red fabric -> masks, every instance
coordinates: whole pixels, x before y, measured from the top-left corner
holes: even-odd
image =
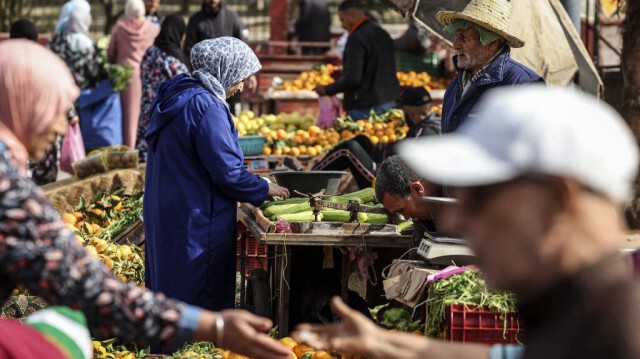
[[[67,359],[62,353],[38,331],[15,320],[0,320],[0,359],[15,359],[36,358],[59,359]]]

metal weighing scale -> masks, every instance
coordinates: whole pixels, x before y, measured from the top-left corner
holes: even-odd
[[[471,264],[474,264],[474,256],[464,239],[453,238],[439,235],[437,232],[426,234],[419,244],[417,252],[426,261],[431,264],[438,265],[450,265],[454,264],[459,266]],[[449,206],[456,205],[457,201],[453,198],[439,197],[423,197],[423,200],[429,204],[430,216],[434,223],[437,231],[439,225],[439,220],[442,213]]]

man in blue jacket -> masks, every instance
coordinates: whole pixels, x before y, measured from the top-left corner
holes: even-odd
[[[508,86],[545,81],[530,69],[510,58],[510,48],[518,48],[524,46],[524,41],[508,33],[509,20],[511,15],[511,4],[509,0],[472,0],[461,13],[450,11],[439,11],[436,19],[445,26],[445,30],[456,34],[456,39],[453,45],[455,54],[453,59],[458,73],[446,90],[443,102],[442,123],[442,133],[455,132],[460,125],[477,114],[481,98],[488,89],[501,86]]]

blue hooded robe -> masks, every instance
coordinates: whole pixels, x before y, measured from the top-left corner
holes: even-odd
[[[237,201],[259,205],[267,198],[268,186],[266,181],[248,172],[243,166],[243,156],[237,140],[238,133],[226,104],[203,86],[201,81],[184,75],[180,75],[161,84],[154,102],[146,137],[149,147],[146,171],[144,209],[144,221],[146,237],[146,285],[150,289],[210,310],[233,308],[235,298]]]

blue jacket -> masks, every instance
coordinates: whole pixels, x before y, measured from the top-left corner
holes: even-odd
[[[529,68],[517,62],[510,58],[510,48],[507,46],[491,63],[482,76],[469,87],[463,97],[462,92],[462,79],[463,69],[458,68],[458,74],[450,83],[445,93],[443,101],[442,120],[442,133],[454,132],[463,123],[470,117],[478,113],[480,100],[487,90],[496,87],[529,83],[536,82],[544,83],[543,79]],[[457,55],[453,60],[457,68]]]
[[[146,239],[146,284],[150,289],[210,310],[218,310],[234,307],[235,290],[237,201],[260,205],[268,195],[268,185],[266,181],[248,172],[243,166],[243,156],[237,140],[238,134],[229,111],[225,104],[200,85],[199,81],[185,75],[179,75],[161,84],[152,106],[146,138],[149,147],[145,181],[144,220]]]

